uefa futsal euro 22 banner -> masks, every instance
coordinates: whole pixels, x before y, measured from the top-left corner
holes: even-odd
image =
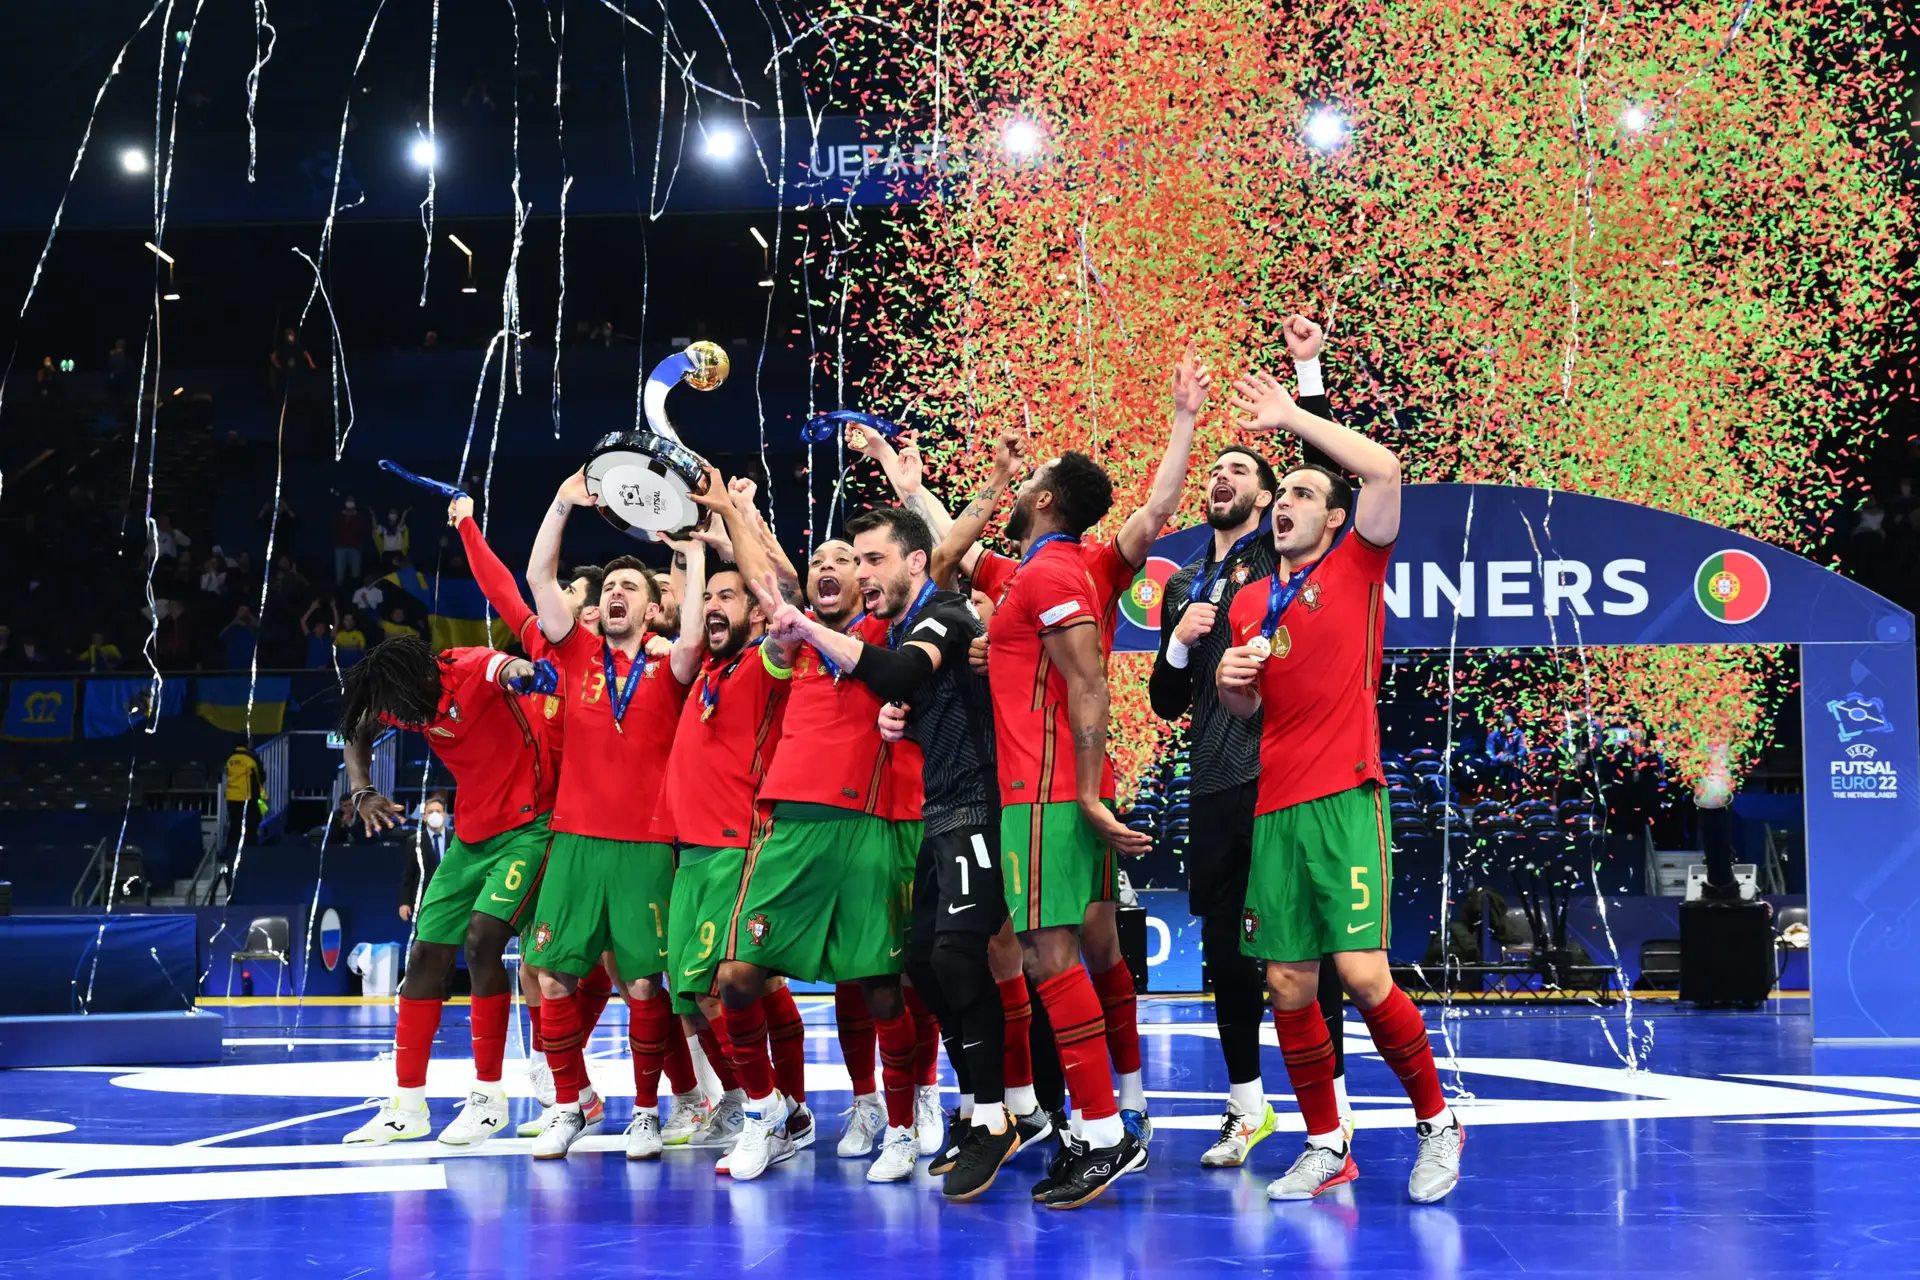
[[[1814,943],[1811,958],[1813,1033],[1819,1039],[1920,1038],[1920,985],[1910,978],[1920,947],[1920,734],[1917,728],[1913,615],[1831,570],[1760,541],[1666,511],[1585,495],[1494,485],[1422,484],[1404,489],[1402,526],[1386,578],[1387,647],[1400,649],[1503,648],[1736,643],[1795,644],[1800,648],[1808,883]],[[1157,649],[1164,586],[1175,571],[1203,552],[1211,532],[1203,526],[1162,537],[1124,600],[1117,648]]]

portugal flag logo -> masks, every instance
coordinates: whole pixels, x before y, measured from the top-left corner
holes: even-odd
[[[1763,564],[1753,554],[1740,550],[1725,550],[1709,556],[1697,570],[1695,582],[1696,598],[1703,611],[1715,620],[1731,624],[1749,622],[1762,612],[1770,596],[1770,580]]]
[[[1134,626],[1157,632],[1161,624],[1161,610],[1166,593],[1166,582],[1181,568],[1176,562],[1161,556],[1150,556],[1127,591],[1120,598],[1120,610],[1123,617]]]

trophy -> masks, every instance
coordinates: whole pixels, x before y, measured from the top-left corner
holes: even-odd
[[[611,526],[641,540],[662,534],[682,539],[698,524],[704,512],[689,497],[706,486],[705,461],[685,445],[667,417],[666,404],[669,392],[682,381],[700,392],[720,388],[730,372],[730,361],[722,346],[700,340],[660,362],[649,375],[641,401],[651,431],[625,430],[609,433],[596,442],[584,469],[587,488],[598,500],[598,509]]]

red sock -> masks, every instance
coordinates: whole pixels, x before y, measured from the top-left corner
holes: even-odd
[[[1326,1024],[1317,1004],[1310,1004],[1301,1009],[1290,1011],[1275,1010],[1274,1019],[1289,1079],[1310,1135],[1330,1133],[1342,1127],[1333,1082],[1335,1075],[1334,1049]]]
[[[507,1022],[511,1007],[511,994],[505,993],[495,996],[472,996],[470,1018],[473,1055],[477,1080],[484,1083],[497,1083],[501,1080]]]
[[[1084,1120],[1098,1120],[1118,1114],[1111,1067],[1105,1048],[1105,1018],[1085,967],[1077,963],[1067,971],[1039,985],[1038,991],[1049,1015],[1075,1115]]]
[[[426,1083],[427,1067],[432,1047],[441,1020],[444,1001],[440,1000],[415,1000],[399,997],[395,1038],[396,1080],[399,1088],[423,1088]]]
[[[667,1049],[662,1069],[674,1094],[684,1094],[697,1091],[700,1087],[685,1034],[679,1018],[670,1016]]]
[[[628,999],[630,1021],[629,1040],[635,1084],[635,1109],[655,1108],[658,1104],[658,1084],[670,1040],[677,1037],[677,1022],[672,1016],[670,1002],[664,994],[657,993],[650,999]]]
[[[874,1019],[880,1056],[882,1083],[889,1123],[892,1128],[914,1128],[916,1028],[912,1015],[904,1012],[890,1020]]]
[[[579,997],[577,993],[560,998],[544,998],[541,1008],[547,1043],[547,1059],[554,1076],[556,1102],[576,1103],[587,1082],[583,1048],[587,1036],[581,1026]]]
[[[1029,1033],[1032,1015],[1031,997],[1024,976],[1017,976],[998,983],[1005,1025],[1005,1040],[1003,1056],[1004,1085],[1008,1088],[1024,1087],[1033,1085],[1033,1072]]]
[[[770,1096],[774,1091],[771,1065],[768,1055],[768,1034],[766,1018],[758,1000],[742,1008],[726,1007],[725,1019],[731,1050],[730,1060],[739,1083],[750,1099],[758,1100]]]
[[[1417,1119],[1428,1119],[1440,1114],[1447,1106],[1437,1071],[1423,1017],[1404,991],[1395,986],[1386,1000],[1372,1010],[1362,1010],[1375,1046],[1400,1079],[1413,1105]],[[1308,1010],[1318,1017],[1317,1006],[1310,1006]]]
[[[545,1023],[543,1015],[544,1001],[537,1004],[529,1002],[527,1009],[531,1027],[533,1052],[544,1054],[548,1048],[545,1033]]]
[[[1141,1070],[1141,1057],[1137,1019],[1137,1002],[1133,977],[1124,959],[1104,973],[1091,975],[1091,981],[1099,997],[1104,1013],[1106,1038],[1113,1069],[1117,1073],[1133,1073]]]
[[[925,1087],[937,1084],[940,1034],[937,1018],[918,991],[912,987],[903,987],[903,993],[908,1011],[914,1019],[915,1033],[914,1077],[917,1086]]]
[[[856,1096],[865,1096],[879,1091],[875,1080],[876,1060],[876,1043],[874,1022],[858,983],[845,982],[835,985],[836,1026],[845,1064],[851,1078],[853,1091]]]
[[[723,1050],[719,1035],[709,1026],[700,1030],[698,1034],[703,1050],[723,1089],[730,1091],[740,1087],[729,1058]]]
[[[582,1031],[590,1039],[613,993],[611,980],[603,965],[597,965],[580,980],[577,991],[580,1002]]]
[[[773,1071],[777,1087],[797,1103],[806,1101],[804,1024],[791,991],[784,986],[762,997],[760,1002],[767,1022]]]

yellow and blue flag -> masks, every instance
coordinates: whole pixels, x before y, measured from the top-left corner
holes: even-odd
[[[146,723],[152,714],[152,682],[150,678],[122,677],[92,679],[85,682],[82,718],[86,738],[117,736]],[[161,716],[178,715],[183,708],[186,682],[185,678],[163,678],[159,712]]]
[[[456,647],[487,647],[491,636],[493,647],[502,647],[513,639],[503,622],[491,614],[485,598],[476,580],[442,576],[438,581],[436,594],[429,617],[431,643],[437,652]]]
[[[38,680],[16,679],[11,682],[4,722],[0,727],[0,737],[10,741],[66,741],[73,737],[75,721],[75,682],[71,680]]]
[[[257,737],[281,733],[291,696],[291,678],[264,676],[253,682],[253,700],[251,721],[248,716],[249,677],[204,677],[197,680],[196,714],[211,725],[240,737],[249,733]]]

